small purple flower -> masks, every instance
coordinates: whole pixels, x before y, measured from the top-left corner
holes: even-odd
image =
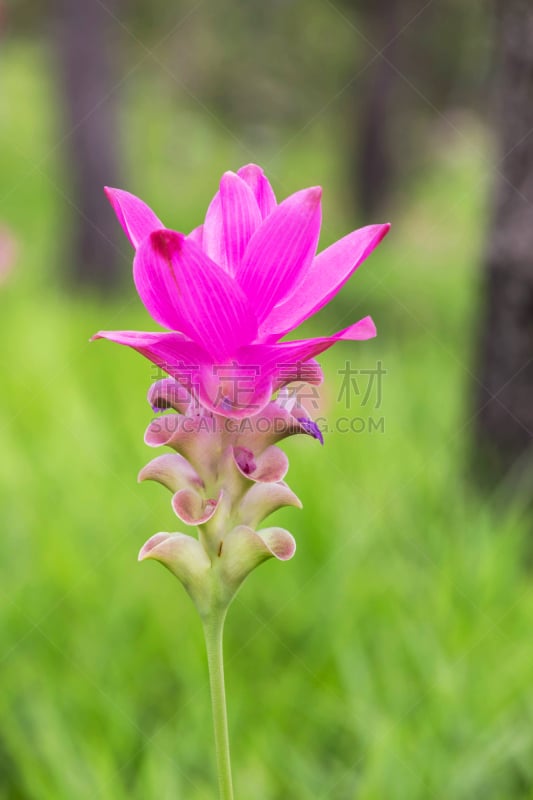
[[[205,408],[224,417],[245,418],[262,411],[278,389],[302,377],[302,365],[305,365],[305,382],[319,384],[323,375],[314,358],[340,340],[363,340],[376,336],[373,320],[368,316],[331,336],[291,341],[279,341],[329,302],[388,232],[389,224],[371,225],[352,232],[316,256],[321,220],[321,188],[315,187],[298,191],[278,204],[267,178],[258,166],[250,164],[235,172],[226,172],[208,209],[204,223],[187,235],[167,229],[151,209],[133,194],[117,189],[105,190],[119,220],[136,252],[132,270],[138,294],[154,320],[168,330],[163,332],[101,331],[92,338],[105,338],[133,348],[177,380]],[[319,430],[307,430],[320,438]]]

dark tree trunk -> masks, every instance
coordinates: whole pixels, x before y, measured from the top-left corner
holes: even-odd
[[[482,324],[478,375],[481,385],[477,390],[477,404],[476,431],[478,450],[486,464],[496,476],[503,476],[513,466],[531,463],[533,427],[533,6],[530,0],[499,0],[496,30],[500,48],[499,123],[500,164],[495,189],[495,203],[487,250],[484,279],[485,311]]]
[[[369,49],[368,60],[374,59],[371,64],[354,83],[353,89],[355,117],[352,127],[358,134],[353,139],[351,159],[355,200],[357,208],[363,218],[370,219],[382,212],[390,200],[395,169],[393,136],[396,99],[395,90],[397,75],[388,60],[394,62],[397,47],[395,38],[400,25],[399,0],[373,0],[365,9],[364,16],[367,22],[368,39],[378,51],[384,50],[384,57]]]
[[[65,193],[68,203],[66,210],[70,219],[67,263],[69,281],[74,284],[108,290],[118,285],[122,270],[117,242],[117,225],[103,193],[104,185],[118,185],[118,100],[115,88],[117,80],[115,66],[117,62],[116,39],[121,29],[110,13],[117,13],[118,0],[106,0],[105,7],[96,0],[56,0],[55,6],[57,11],[56,44],[60,72],[65,124],[64,141],[61,146],[67,160],[66,174],[68,182]]]

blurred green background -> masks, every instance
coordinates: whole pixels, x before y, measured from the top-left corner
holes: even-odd
[[[298,552],[290,564],[268,563],[245,584],[229,616],[226,645],[230,718],[237,797],[261,800],[507,800],[533,797],[533,586],[527,563],[531,526],[525,501],[509,499],[505,479],[488,495],[469,479],[476,333],[480,311],[480,277],[495,159],[495,139],[486,110],[490,100],[491,27],[483,5],[436,1],[432,9],[407,5],[397,21],[398,70],[386,118],[391,163],[369,217],[361,197],[360,138],[373,67],[366,68],[388,4],[379,3],[381,17],[366,3],[174,4],[99,5],[108,26],[92,59],[110,61],[110,93],[91,102],[93,125],[107,104],[117,102],[116,164],[121,187],[140,194],[170,227],[186,231],[200,223],[222,172],[253,160],[265,167],[279,198],[308,184],[324,186],[323,247],[360,224],[392,219],[393,231],[328,309],[305,328],[310,334],[329,333],[369,313],[380,333],[374,342],[339,346],[321,357],[326,376],[319,409],[331,426],[348,411],[338,396],[345,361],[362,370],[384,365],[383,398],[380,410],[367,405],[348,412],[362,420],[357,433],[329,433],[324,448],[308,438],[289,440],[290,483],[305,505],[271,518],[295,534]],[[66,17],[60,3],[49,16],[30,1],[4,7],[0,60],[0,220],[12,250],[0,287],[2,359],[0,490],[3,528],[0,544],[0,797],[4,800],[207,800],[216,796],[211,722],[203,639],[192,604],[175,580],[158,565],[136,563],[138,548],[157,530],[177,530],[168,495],[159,485],[136,485],[137,472],[151,456],[142,434],[152,414],[144,398],[154,370],[133,351],[87,340],[99,328],[151,329],[129,277],[132,254],[101,194],[101,212],[117,238],[98,244],[123,280],[118,287],[81,289],[71,237],[79,221],[79,167],[69,150],[75,125],[67,120],[57,33]],[[371,429],[369,418],[383,418],[384,430]],[[102,143],[90,140],[97,161]]]

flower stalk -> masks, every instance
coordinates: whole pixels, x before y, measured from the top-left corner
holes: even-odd
[[[206,645],[209,674],[217,765],[220,800],[234,800],[233,788],[227,712],[224,670],[223,645],[224,626],[227,609],[217,609],[203,620],[203,627]]]

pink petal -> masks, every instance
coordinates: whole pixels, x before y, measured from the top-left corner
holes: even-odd
[[[232,420],[230,428],[234,445],[250,450],[256,455],[263,452],[268,446],[283,439],[296,434],[309,434],[309,428],[302,426],[300,419],[296,417],[293,411],[286,408],[277,400],[269,403],[253,416],[249,416],[240,421]]]
[[[139,472],[138,481],[140,482],[148,480],[156,481],[175,493],[184,488],[195,489],[203,489],[204,485],[203,481],[189,462],[182,456],[177,453],[166,453],[153,459]]]
[[[196,392],[200,381],[200,373],[209,361],[209,357],[202,348],[179,333],[124,331],[99,331],[91,340],[106,339],[132,348],[173,377],[190,393]]]
[[[297,192],[281,203],[267,218],[252,236],[237,274],[238,281],[251,302],[259,322],[263,321],[268,315],[273,307],[291,293],[309,267],[315,254],[320,231],[321,215],[320,197],[322,192],[319,186]]]
[[[245,181],[232,172],[228,172],[223,175],[220,185],[220,193],[222,212],[224,252],[225,260],[222,264],[234,275],[239,266],[249,241],[252,235],[261,223],[261,216],[257,202],[253,193]]]
[[[251,163],[240,168],[237,173],[252,189],[261,213],[263,220],[273,211],[277,204],[275,195],[270,183],[259,166]]]
[[[247,364],[239,365],[237,361],[227,364],[215,364],[210,356],[198,345],[179,333],[163,332],[158,333],[129,331],[99,331],[92,339],[105,339],[131,347],[170,375],[191,395],[198,399],[206,409],[223,416],[241,419],[260,412],[270,400],[273,392],[272,375],[262,376],[260,366]],[[156,393],[153,405],[164,403],[169,397],[159,397]],[[176,397],[179,409],[183,410],[180,398]]]
[[[315,364],[309,365],[311,368],[306,376],[307,362],[312,358],[328,349],[339,341],[367,340],[376,336],[376,329],[371,317],[367,316],[356,323],[330,337],[322,337],[275,344],[258,344],[245,347],[237,354],[241,363],[256,363],[260,365],[261,376],[274,375],[274,386],[279,387],[296,380],[305,380],[313,383],[315,376],[320,383],[320,376]]]
[[[187,238],[193,241],[201,248],[203,247],[203,231],[204,227],[203,224],[193,229],[188,235]]]
[[[217,508],[222,495],[222,490],[220,493],[218,499],[211,498],[205,499],[196,491],[189,489],[183,489],[175,493],[172,499],[172,506],[176,514],[185,524],[196,526],[203,524],[212,518]]]
[[[280,528],[270,528],[257,532],[245,525],[238,525],[226,535],[222,541],[222,549],[219,569],[225,585],[235,592],[251,571],[268,559],[274,557],[282,561],[290,559],[295,552],[296,546],[294,539],[288,531]]]
[[[261,327],[260,334],[261,339],[273,336],[277,339],[296,327],[309,317],[317,312],[332,299],[347,281],[360,264],[364,261],[383,239],[390,229],[390,223],[379,225],[371,225],[355,231],[344,237],[316,256],[309,270],[294,293],[273,309]]]
[[[292,535],[284,529],[277,527],[271,527],[256,532],[272,556],[281,561],[285,561],[289,560],[293,557],[296,550],[296,543]]]
[[[138,250],[134,264],[134,280],[141,299],[153,317],[165,326],[184,333],[199,344],[216,359],[224,359],[240,346],[253,340],[257,332],[255,317],[244,294],[230,277],[206,255],[200,249],[195,243],[181,234],[166,230],[161,230],[152,234]]]
[[[287,485],[281,482],[275,483],[256,483],[247,491],[239,505],[238,513],[240,523],[254,528],[265,518],[278,509],[287,506],[302,508],[302,503]]]
[[[168,259],[164,258],[154,245],[154,238],[158,241],[158,233],[164,235],[166,231],[159,231],[151,234],[138,249],[134,258],[133,271],[134,282],[141,300],[154,320],[164,327],[177,331],[185,331],[188,326],[180,310],[179,285],[175,274]]]
[[[200,475],[208,482],[213,479],[218,470],[221,446],[221,434],[215,419],[200,415],[190,417],[179,414],[168,414],[153,420],[147,427],[144,439],[146,444],[151,447],[167,446],[173,449],[187,460],[196,471]]]
[[[186,413],[191,402],[191,396],[185,388],[173,378],[165,378],[155,382],[148,390],[147,399],[154,412],[169,409],[171,408],[181,413]]]
[[[284,451],[272,444],[262,452],[256,455],[246,447],[239,446],[234,448],[233,452],[235,463],[240,473],[247,479],[255,482],[268,483],[275,483],[282,480],[287,473],[289,465],[287,456]]]
[[[276,390],[290,383],[303,383],[311,385],[318,386],[323,383],[324,378],[321,366],[315,359],[310,359],[305,361],[301,360],[294,362],[283,363],[283,365],[276,373],[276,378],[274,382],[274,389]]]
[[[240,364],[238,358],[226,364],[215,364],[203,370],[199,393],[200,401],[204,407],[215,413],[236,419],[249,417],[261,411],[270,400],[273,392],[271,374],[262,375],[260,364]]]
[[[202,248],[207,255],[216,263],[222,266],[225,260],[224,231],[222,212],[222,204],[220,195],[220,191],[217,191],[208,207],[204,223],[202,227]]]
[[[203,590],[207,575],[211,567],[211,562],[203,547],[197,539],[181,533],[170,534],[161,532],[154,535],[144,544],[139,553],[138,560],[153,559],[160,562],[179,578],[197,606],[202,609]]]
[[[246,182],[233,172],[226,172],[221,179],[219,191],[210,205],[205,220],[202,245],[205,252],[218,264],[231,274],[235,273],[241,261],[247,245],[252,235],[261,222],[261,214],[255,196]]]
[[[133,247],[137,248],[148,235],[155,230],[165,227],[151,209],[141,200],[129,192],[105,186],[105,192],[114,210],[117,217]]]

